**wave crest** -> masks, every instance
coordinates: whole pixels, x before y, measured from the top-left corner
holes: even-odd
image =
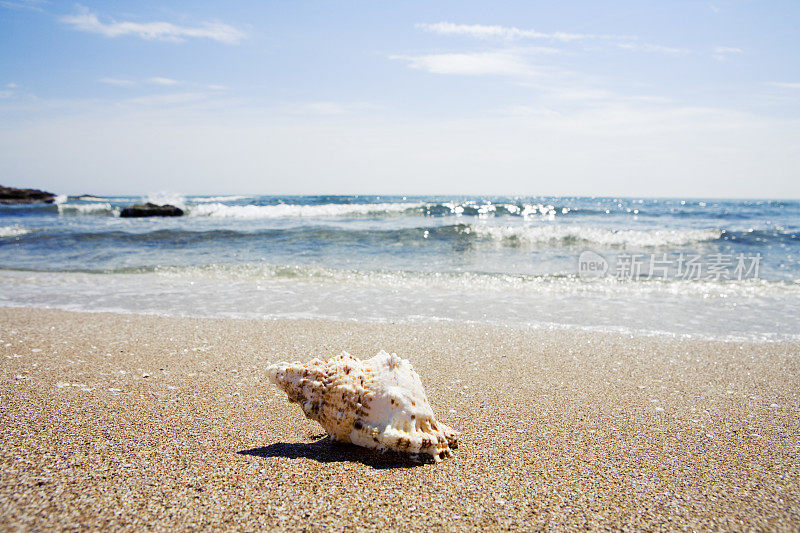
[[[32,233],[32,230],[22,227],[18,225],[12,225],[8,226],[4,226],[0,227],[0,238],[5,237],[14,237]]]
[[[160,277],[184,279],[209,279],[242,282],[247,281],[279,281],[294,280],[303,282],[336,283],[392,288],[442,288],[450,290],[477,289],[489,289],[546,292],[551,291],[562,296],[566,293],[582,294],[603,293],[618,295],[622,290],[631,294],[681,294],[692,295],[703,294],[709,297],[744,297],[794,295],[800,294],[800,283],[771,281],[757,279],[716,281],[712,280],[619,280],[612,276],[587,279],[574,274],[522,274],[467,272],[424,272],[396,270],[351,270],[312,266],[261,264],[250,264],[233,265],[213,264],[191,266],[126,269],[108,273],[154,274]]]
[[[419,208],[422,204],[412,203],[351,204],[333,204],[311,205],[282,204],[261,206],[257,205],[236,205],[232,206],[216,202],[197,205],[189,207],[189,216],[200,217],[252,219],[263,218],[319,217],[352,216],[362,216],[391,213],[401,213],[412,209]]]
[[[232,195],[226,196],[220,196],[198,197],[193,197],[189,198],[189,201],[196,203],[228,202],[244,200],[244,199],[251,198],[251,196]]]
[[[724,231],[715,229],[649,230],[618,230],[572,225],[512,226],[469,225],[463,229],[463,233],[473,233],[480,237],[506,244],[573,244],[586,243],[612,247],[648,247],[675,246],[718,240]]]
[[[118,216],[120,211],[119,208],[113,206],[107,202],[100,203],[76,204],[62,203],[57,206],[60,215],[96,215],[100,216],[105,215],[114,216]]]

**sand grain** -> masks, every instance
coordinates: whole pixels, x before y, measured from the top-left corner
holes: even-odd
[[[385,325],[302,321],[254,321],[191,319],[0,308],[0,382],[2,438],[0,449],[0,529],[94,528],[211,529],[239,528],[444,530],[507,529],[736,529],[797,530],[800,526],[800,369],[798,345],[706,342],[567,331],[531,331],[463,325]],[[436,465],[421,465],[319,439],[321,431],[265,379],[266,362],[334,354],[342,350],[367,358],[383,348],[411,359],[423,380],[437,417],[463,434],[455,458]]]

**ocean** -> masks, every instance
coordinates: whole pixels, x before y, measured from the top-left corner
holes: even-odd
[[[530,328],[576,328],[636,334],[755,341],[800,340],[800,201],[558,197],[366,196],[184,196],[162,194],[140,197],[60,197],[53,205],[0,206],[0,305],[204,317],[260,318],[310,318],[383,322],[450,321]],[[187,211],[184,217],[135,219],[119,218],[120,209],[146,200],[177,205]]]

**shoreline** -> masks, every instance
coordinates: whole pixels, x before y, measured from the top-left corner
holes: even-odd
[[[266,528],[319,530],[333,528],[464,530],[625,528],[646,529],[744,529],[794,530],[800,526],[800,399],[795,391],[800,378],[800,343],[715,341],[554,329],[524,329],[460,323],[377,323],[273,319],[189,318],[0,307],[0,390],[3,398],[0,497],[1,528]],[[358,357],[370,357],[382,349],[410,359],[422,379],[437,418],[462,433],[455,457],[435,466],[327,443],[322,430],[265,379],[267,362],[330,356],[345,350]]]
[[[664,330],[628,329],[616,326],[599,326],[553,323],[507,324],[482,321],[439,317],[435,318],[428,317],[415,319],[393,319],[385,318],[369,320],[358,318],[276,316],[263,316],[255,313],[251,316],[220,316],[152,311],[134,311],[122,309],[107,310],[73,309],[49,305],[5,305],[0,302],[0,309],[17,310],[53,311],[71,313],[129,316],[141,316],[170,319],[214,320],[272,322],[318,322],[351,325],[363,324],[380,326],[427,325],[432,324],[469,327],[477,327],[494,329],[499,328],[522,332],[567,332],[617,336],[636,338],[648,338],[678,341],[747,344],[765,344],[800,345],[800,339],[773,338],[748,338],[731,335],[719,337],[710,334],[676,333]]]

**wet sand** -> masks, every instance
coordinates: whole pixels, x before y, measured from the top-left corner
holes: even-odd
[[[354,530],[597,529],[798,530],[800,521],[800,345],[713,342],[572,331],[550,331],[447,324],[374,324],[309,321],[257,321],[173,318],[0,308],[0,426],[0,529],[225,529]],[[266,380],[266,362],[331,355],[346,350],[359,357],[370,357],[382,348],[410,359],[420,374],[437,417],[463,434],[454,457],[439,464],[422,464],[399,457],[329,443],[321,429]]]

